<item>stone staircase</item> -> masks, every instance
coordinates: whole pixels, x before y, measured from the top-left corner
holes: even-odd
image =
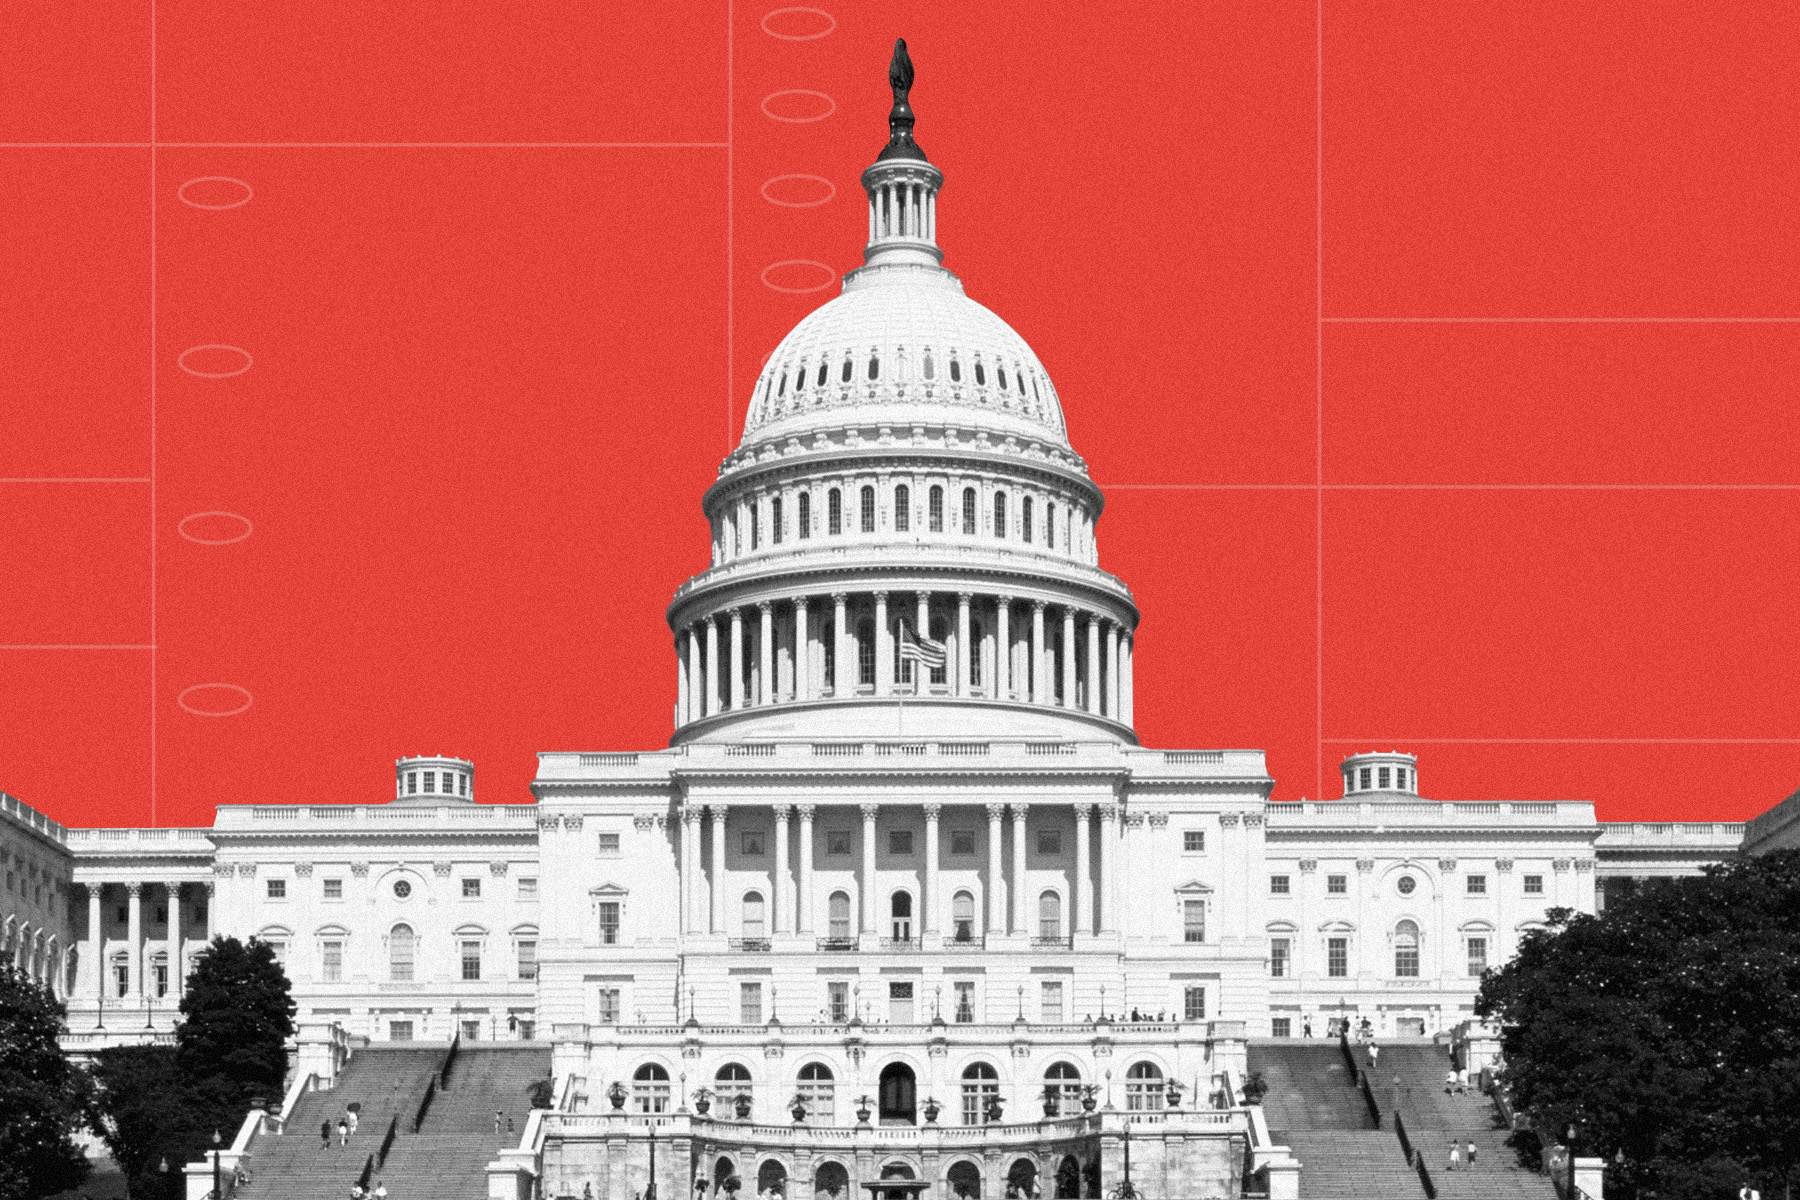
[[[258,1137],[250,1164],[252,1181],[235,1193],[246,1200],[344,1200],[370,1154],[376,1153],[391,1118],[398,1115],[403,1128],[408,1127],[419,1100],[445,1054],[445,1046],[373,1047],[358,1050],[340,1074],[335,1089],[305,1094],[297,1103],[283,1135]],[[360,1103],[358,1130],[340,1149],[335,1126],[350,1103]],[[333,1126],[329,1145],[322,1146],[318,1131],[322,1121]]]
[[[1406,1163],[1394,1131],[1374,1128],[1365,1101],[1334,1039],[1315,1042],[1255,1043],[1248,1048],[1248,1070],[1261,1072],[1269,1089],[1262,1103],[1275,1143],[1287,1145],[1302,1165],[1299,1188],[1303,1200],[1423,1200],[1423,1188],[1415,1171]]]
[[[551,1055],[548,1046],[529,1043],[462,1047],[448,1075],[448,1087],[438,1092],[418,1134],[403,1129],[378,1176],[394,1196],[438,1200],[488,1200],[486,1167],[501,1150],[519,1145],[530,1109],[528,1087],[550,1075]],[[495,1112],[501,1113],[500,1132],[495,1132]]]
[[[1444,1049],[1434,1046],[1394,1046],[1383,1049],[1371,1082],[1379,1082],[1374,1094],[1385,1111],[1400,1110],[1412,1143],[1421,1153],[1442,1200],[1555,1200],[1555,1187],[1549,1177],[1520,1165],[1516,1152],[1507,1144],[1510,1133],[1503,1125],[1490,1098],[1474,1090],[1462,1095],[1445,1094],[1443,1077],[1452,1064]],[[1448,1149],[1453,1138],[1462,1147],[1472,1140],[1478,1148],[1476,1167],[1449,1171]],[[1401,1079],[1397,1091],[1392,1080]]]

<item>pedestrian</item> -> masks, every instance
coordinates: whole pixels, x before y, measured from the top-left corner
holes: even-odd
[[[348,1110],[347,1115],[349,1126],[349,1130],[352,1136],[356,1133],[359,1121],[358,1111],[353,1108]]]
[[[365,1194],[362,1184],[353,1182],[350,1195],[352,1200],[364,1200]]]
[[[506,1129],[509,1133],[514,1132],[514,1119],[509,1115],[506,1120]]]
[[[1372,1040],[1368,1047],[1368,1057],[1371,1068],[1376,1065],[1379,1053],[1379,1047]]]
[[[1131,1012],[1131,1016],[1130,1018],[1133,1023],[1137,1023],[1141,1021],[1141,1017],[1138,1009],[1134,1007]]]
[[[1457,1071],[1453,1068],[1447,1070],[1444,1082],[1444,1090],[1447,1095],[1452,1094],[1458,1083],[1458,1078]]]
[[[584,1182],[582,1196],[582,1200],[593,1200],[592,1187],[591,1182]]]
[[[1312,1023],[1312,1019],[1310,1015],[1303,1017],[1303,1038],[1311,1038],[1314,1036]]]
[[[1457,1170],[1460,1163],[1460,1150],[1458,1145],[1455,1141],[1451,1141],[1449,1147],[1449,1161],[1448,1170],[1453,1173]]]
[[[1465,1068],[1458,1071],[1458,1090],[1459,1094],[1467,1094],[1470,1084],[1468,1070]]]
[[[387,1200],[388,1195],[388,1191],[383,1183],[378,1179],[374,1194],[374,1200]]]
[[[321,1130],[322,1148],[328,1148],[330,1142],[331,1128],[329,1120],[321,1121]]]
[[[1474,1169],[1476,1165],[1478,1148],[1472,1139],[1467,1141],[1465,1149],[1467,1165],[1470,1170]]]
[[[340,1147],[347,1145],[349,1131],[349,1127],[346,1121],[341,1117],[337,1125],[337,1130],[340,1141]]]
[[[497,1134],[501,1132],[502,1122],[502,1111],[496,1110],[494,1116],[494,1133]]]

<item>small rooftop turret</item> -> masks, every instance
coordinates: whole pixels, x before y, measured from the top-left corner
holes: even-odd
[[[1377,800],[1415,798],[1418,794],[1416,755],[1390,751],[1352,755],[1344,759],[1341,765],[1345,798]]]
[[[471,760],[444,756],[416,756],[396,759],[396,802],[439,804],[447,800],[473,802],[473,769]]]

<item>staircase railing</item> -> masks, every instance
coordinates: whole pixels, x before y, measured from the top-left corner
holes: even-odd
[[[396,1138],[398,1114],[390,1118],[390,1122],[379,1148],[375,1156],[378,1166],[384,1167],[390,1150]]]
[[[372,1178],[375,1167],[375,1159],[373,1153],[367,1157],[361,1172],[356,1181],[358,1187],[366,1191]]]
[[[459,1029],[453,1037],[446,1055],[437,1075],[437,1079],[441,1089],[447,1090],[451,1070],[459,1055],[461,1034]]]
[[[415,1113],[412,1123],[412,1132],[418,1134],[437,1091],[437,1077],[433,1076],[428,1083],[427,1089]]]
[[[1400,1111],[1396,1108],[1393,1118],[1394,1128],[1406,1161],[1417,1173],[1426,1196],[1430,1200],[1437,1200],[1437,1189],[1425,1163],[1423,1155],[1412,1143],[1409,1137]]]
[[[1347,1029],[1341,1029],[1339,1035],[1339,1045],[1345,1062],[1354,1080],[1359,1074],[1359,1068],[1349,1042]]]
[[[1356,1076],[1369,1114],[1372,1120],[1374,1129],[1380,1129],[1382,1125],[1380,1108],[1373,1094],[1366,1071],[1359,1071]]]

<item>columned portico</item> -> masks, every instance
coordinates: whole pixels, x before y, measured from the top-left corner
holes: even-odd
[[[1062,707],[1072,709],[1077,708],[1075,610],[1065,607],[1062,616],[1062,674],[1063,692]]]
[[[1091,825],[1094,805],[1090,803],[1077,803],[1074,807],[1076,842],[1072,887],[1073,907],[1072,933],[1091,934],[1093,930],[1093,896],[1090,882],[1091,858]]]
[[[172,880],[164,884],[167,896],[166,954],[170,976],[169,985],[170,993],[178,999],[183,993],[184,983],[181,896],[181,882]]]
[[[128,899],[127,999],[135,999],[143,994],[142,971],[143,938],[142,931],[142,884],[134,882],[125,885]]]
[[[1118,917],[1116,898],[1116,858],[1119,835],[1119,809],[1115,803],[1106,803],[1099,806],[1101,825],[1100,877],[1097,890],[1099,897],[1099,929],[1102,934],[1116,933]]]
[[[813,836],[815,807],[811,804],[799,804],[797,808],[799,819],[799,884],[798,891],[797,932],[803,935],[813,933]]]
[[[792,807],[786,804],[778,804],[774,807],[775,829],[775,839],[772,929],[775,934],[788,933],[792,909],[790,890],[788,858],[789,822]]]

